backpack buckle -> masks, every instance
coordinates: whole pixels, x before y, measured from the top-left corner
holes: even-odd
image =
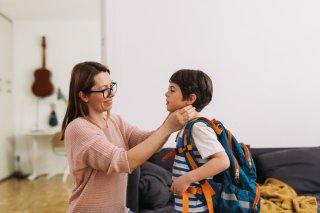
[[[185,152],[187,149],[187,151],[191,151],[192,149],[192,145],[188,145],[184,147]]]

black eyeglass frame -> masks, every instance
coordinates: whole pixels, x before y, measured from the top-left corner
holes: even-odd
[[[105,98],[107,98],[110,97],[111,93],[111,91],[116,92],[117,90],[117,83],[115,82],[111,82],[111,86],[103,90],[93,90],[87,89],[89,90],[84,90],[85,93],[102,93],[103,97]],[[107,96],[105,97],[105,92],[108,91]]]

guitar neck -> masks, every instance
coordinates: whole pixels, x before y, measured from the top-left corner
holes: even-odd
[[[46,40],[45,36],[42,36],[42,67],[45,68],[46,66]]]

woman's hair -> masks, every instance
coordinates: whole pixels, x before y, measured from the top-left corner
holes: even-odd
[[[71,78],[69,88],[69,93],[68,104],[65,116],[62,125],[62,134],[61,138],[63,141],[66,127],[70,122],[79,117],[83,117],[87,116],[89,112],[87,104],[80,99],[79,94],[80,91],[87,91],[91,89],[95,84],[94,80],[94,76],[102,72],[108,72],[110,75],[110,70],[105,66],[96,62],[88,62],[83,62],[75,65],[73,69],[71,74]]]
[[[202,71],[200,70],[181,69],[174,73],[171,77],[169,81],[169,82],[177,84],[180,88],[182,92],[183,98],[183,100],[187,100],[193,92],[196,96],[196,101],[192,104],[196,109],[196,111],[200,112],[203,108],[209,104],[212,99],[213,91],[213,87],[212,82],[209,76]]]

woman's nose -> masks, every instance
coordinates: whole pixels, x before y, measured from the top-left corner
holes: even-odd
[[[116,92],[112,90],[110,93],[110,94],[109,98],[113,98],[115,96]]]

